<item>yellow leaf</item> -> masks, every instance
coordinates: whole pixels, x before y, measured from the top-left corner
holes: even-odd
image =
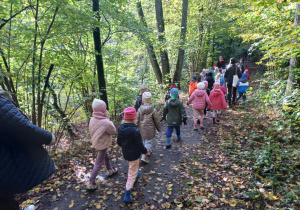
[[[72,208],[74,204],[74,200],[72,200],[70,206],[69,204],[69,208]]]

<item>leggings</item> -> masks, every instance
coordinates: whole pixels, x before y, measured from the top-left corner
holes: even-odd
[[[112,168],[110,164],[109,157],[109,153],[108,155],[107,149],[103,149],[105,150],[101,150],[97,151],[97,155],[94,166],[92,173],[91,172],[90,182],[95,183],[95,180],[97,175],[100,170],[100,169],[104,162],[107,169],[107,170],[111,170]]]

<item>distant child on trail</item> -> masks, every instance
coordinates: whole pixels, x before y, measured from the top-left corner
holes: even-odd
[[[209,110],[211,107],[213,110],[213,124],[217,124],[215,123],[219,122],[219,115],[223,109],[227,109],[227,106],[224,94],[220,89],[220,83],[216,82],[214,85],[214,88],[212,92],[211,92],[209,97],[212,104],[212,106],[208,106]]]
[[[247,75],[248,82],[250,79],[250,75],[248,69],[246,69],[244,73],[248,74]]]
[[[164,107],[163,110],[162,117],[161,121],[167,121],[167,124],[168,128],[166,138],[167,136],[166,143],[166,147],[168,150],[171,146],[171,135],[172,137],[173,129],[175,128],[177,136],[177,140],[180,141],[182,136],[182,134],[180,131],[180,126],[183,121],[184,125],[188,124],[186,122],[187,118],[186,111],[183,105],[183,102],[178,99],[178,89],[174,87],[171,91],[171,99],[170,99],[166,102]]]
[[[145,85],[141,85],[140,88],[140,95],[137,97],[134,107],[136,110],[137,112],[142,103],[142,94],[147,91],[148,91],[148,87]]]
[[[201,81],[202,83],[205,79],[205,69],[203,69],[201,75],[200,73]]]
[[[135,123],[136,123],[137,114],[135,108],[129,107],[124,110],[124,118],[123,123],[119,126],[118,131],[117,144],[122,148],[123,158],[127,161],[129,166],[127,182],[126,183],[124,201],[125,203],[129,203],[133,201],[131,194],[131,190],[135,182],[138,178],[140,173],[139,172],[139,160],[142,154],[146,154],[147,150],[144,146],[142,141],[142,137],[140,131],[137,127]]]
[[[107,149],[111,146],[112,142],[112,135],[116,134],[116,129],[113,123],[108,118],[108,113],[106,110],[106,103],[103,101],[95,98],[92,104],[93,112],[93,116],[90,121],[89,125],[89,129],[92,143],[92,147],[96,149],[97,153],[97,156],[95,161],[93,170],[91,174],[90,181],[87,187],[87,190],[94,190],[97,188],[95,184],[95,180],[98,173],[104,162],[108,172],[108,176],[112,176],[116,174],[118,170],[111,167],[109,159],[109,155]]]
[[[170,91],[172,88],[176,88],[176,84],[174,83],[172,83],[170,87],[170,89],[166,95],[165,97],[165,101],[169,100],[171,98]]]
[[[210,90],[208,88],[208,82],[207,81],[203,81],[203,82],[205,85],[205,89],[208,96],[210,95]],[[207,110],[207,104],[206,102],[206,106],[204,110],[204,118],[206,118]]]
[[[197,84],[197,90],[194,91],[194,92],[189,99],[189,104],[193,103],[194,115],[194,130],[198,130],[197,125],[197,123],[199,115],[200,115],[200,125],[201,129],[204,129],[203,125],[204,115],[204,110],[206,106],[206,103],[210,105],[208,106],[212,106],[212,105],[207,94],[205,90],[205,84],[201,82]]]
[[[190,84],[189,87],[189,96],[193,94],[192,93],[197,89],[197,83],[198,85],[197,78],[198,80],[197,75],[194,75],[193,78],[189,83]]]
[[[238,82],[237,86],[238,88],[238,92],[239,94],[236,100],[236,102],[242,97],[243,102],[242,103],[243,106],[245,106],[246,97],[246,93],[249,87],[249,82],[247,78],[247,73],[243,73],[242,76],[242,77]]]
[[[227,89],[225,85],[225,80],[222,76],[219,80],[220,82],[220,91],[221,89],[224,94],[226,99]]]
[[[147,154],[143,154],[141,160],[146,163],[148,163],[148,159],[147,156],[151,154],[152,148],[153,139],[155,138],[156,130],[161,133],[161,126],[159,116],[156,110],[153,106],[151,102],[151,93],[149,92],[144,92],[143,95],[143,105],[140,106],[140,108],[137,113],[137,125],[140,129],[141,134],[143,139],[144,146],[145,146],[147,150]]]
[[[208,89],[211,90],[213,89],[213,85],[215,81],[213,77],[213,76],[212,72],[208,72],[210,73],[207,73],[205,79],[208,83]]]

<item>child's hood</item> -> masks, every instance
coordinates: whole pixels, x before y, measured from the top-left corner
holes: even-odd
[[[171,99],[167,102],[169,103],[169,107],[171,108],[175,108],[179,106],[180,104],[180,100],[178,99]]]
[[[121,133],[123,134],[121,135],[127,135],[131,136],[135,134],[137,131],[137,126],[135,124],[129,123],[124,123],[120,125],[118,129],[118,132]]]
[[[142,114],[151,114],[154,110],[154,109],[153,105],[142,105],[140,108],[141,115]]]
[[[218,96],[222,95],[222,91],[219,89],[214,89],[210,94],[211,97],[220,97]]]
[[[197,97],[202,97],[207,93],[205,92],[207,91],[203,90],[196,89],[194,92]]]

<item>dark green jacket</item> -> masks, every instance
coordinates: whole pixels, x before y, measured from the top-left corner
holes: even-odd
[[[182,121],[187,119],[186,111],[183,105],[183,102],[178,99],[169,99],[168,102],[167,100],[163,109],[163,114],[162,119],[166,119],[166,115],[167,117],[167,125],[170,126],[180,126],[182,123]]]

